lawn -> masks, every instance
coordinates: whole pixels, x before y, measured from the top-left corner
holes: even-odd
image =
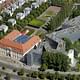
[[[41,20],[37,19],[34,19],[28,24],[35,27],[41,27],[45,22]]]

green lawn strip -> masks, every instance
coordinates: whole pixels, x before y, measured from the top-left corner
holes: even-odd
[[[26,28],[25,29],[24,28],[22,32],[26,32],[26,30],[30,30],[29,31],[26,35],[30,36],[30,35],[34,33],[36,31],[34,29]]]
[[[28,24],[30,25],[40,27],[46,22],[43,21],[38,19],[34,19]]]
[[[30,30],[30,31],[26,34],[30,36],[33,32],[34,33],[35,30],[31,29]]]

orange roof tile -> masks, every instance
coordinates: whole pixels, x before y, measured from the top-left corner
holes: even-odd
[[[36,44],[40,42],[41,38],[40,40],[39,36],[34,36],[31,38],[26,42],[24,44],[15,42],[13,40],[15,39],[13,38],[21,34],[19,31],[15,30],[14,31],[7,35],[7,36],[0,40],[0,47],[4,48],[8,47],[13,48],[11,49],[18,51],[16,52],[21,52],[23,54],[30,49]]]
[[[4,37],[5,39],[14,40],[14,38],[15,38],[21,34],[18,30],[14,30],[6,36]]]

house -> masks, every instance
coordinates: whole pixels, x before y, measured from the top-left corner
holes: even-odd
[[[8,30],[8,26],[7,26],[3,24],[1,25],[0,26],[0,31],[4,31],[6,33]]]
[[[43,2],[47,2],[47,0],[36,0],[36,1],[39,5],[43,3]]]
[[[20,7],[25,3],[25,0],[18,0],[17,2],[16,0],[16,5]]]
[[[16,15],[16,19],[20,19],[21,20],[25,18],[25,14],[23,13],[17,13]]]
[[[6,8],[3,12],[3,16],[7,16],[5,15],[7,14],[11,16],[13,15],[13,12],[11,10],[7,9]]]
[[[30,13],[32,9],[28,7],[26,7],[23,12],[24,12],[24,13],[26,17],[29,13],[30,15]]]
[[[9,19],[8,22],[10,22],[12,25],[13,26],[16,24],[16,20],[14,19]]]
[[[18,7],[15,3],[13,4],[11,4],[10,9],[13,13]]]
[[[39,6],[37,2],[35,2],[31,4],[31,8],[38,8]]]
[[[14,30],[2,39],[0,41],[0,53],[6,56],[8,56],[15,59],[20,60],[27,54],[29,54],[29,53],[34,47],[35,46],[39,46],[37,45],[41,42],[41,38],[40,40],[39,36],[33,36],[31,37],[25,34],[20,33],[18,30]]]

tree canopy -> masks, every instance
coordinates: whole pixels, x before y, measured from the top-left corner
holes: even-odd
[[[66,54],[60,53],[55,53],[51,52],[53,53],[48,52],[44,52],[42,56],[41,62],[42,61],[41,69],[47,69],[45,68],[52,69],[53,69],[57,71],[67,71],[69,68],[70,61],[68,57],[69,56],[64,55]]]

